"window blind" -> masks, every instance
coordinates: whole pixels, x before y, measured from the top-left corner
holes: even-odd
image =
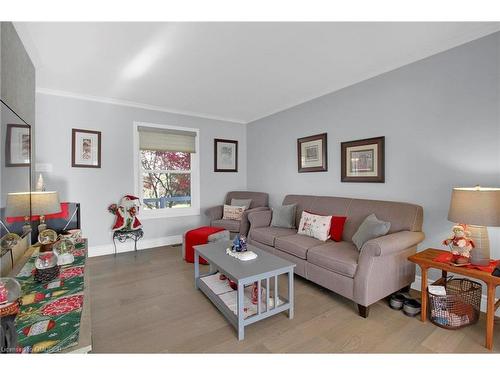
[[[157,128],[140,126],[138,127],[140,143],[140,149],[146,150],[163,151],[196,153],[196,132],[168,129]]]

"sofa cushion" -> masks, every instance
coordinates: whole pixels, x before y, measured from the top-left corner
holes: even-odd
[[[337,242],[343,241],[342,240],[342,236],[345,223],[347,219],[345,216],[332,216],[332,218],[330,230],[330,238]]]
[[[271,226],[274,227],[287,228],[292,229],[290,228],[295,228],[295,218],[296,204],[290,205],[284,205],[280,207],[276,207],[272,209],[272,217]]]
[[[238,206],[224,205],[223,212],[223,220],[234,220],[241,221],[243,214],[245,210],[245,206]]]
[[[262,227],[256,228],[251,230],[251,236],[252,240],[259,242],[266,245],[274,247],[276,238],[296,234],[296,230],[292,229],[276,227]]]
[[[221,219],[219,220],[214,220],[211,222],[211,226],[220,227],[221,227],[230,231],[231,232],[239,232],[240,228],[241,221],[235,220],[231,220]]]
[[[370,240],[387,234],[390,228],[391,224],[390,222],[385,222],[378,219],[375,214],[368,215],[359,227],[355,234],[352,237],[352,241],[360,251],[365,242]]]
[[[240,191],[231,191],[226,194],[225,204],[231,205],[232,199],[251,199],[249,210],[256,207],[268,207],[268,194],[260,192]]]
[[[324,242],[312,237],[307,236],[303,235],[296,234],[294,235],[276,238],[275,243],[275,247],[280,250],[288,253],[303,259],[307,259],[307,253],[310,248],[323,244]]]
[[[313,213],[304,210],[299,224],[298,230],[298,234],[302,234],[316,238],[322,241],[327,241],[330,237],[330,225],[331,227],[332,216],[317,215]]]
[[[308,262],[332,271],[349,277],[354,277],[357,268],[359,252],[354,244],[345,241],[337,242],[332,242],[330,241],[322,245],[314,247],[308,250],[307,258]]]
[[[232,197],[230,206],[244,206],[246,211],[248,209],[249,209],[252,200],[250,199],[241,199],[233,198]]]

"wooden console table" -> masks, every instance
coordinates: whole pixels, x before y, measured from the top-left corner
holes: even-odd
[[[487,300],[486,323],[486,337],[485,346],[488,350],[492,350],[493,344],[493,336],[495,311],[500,307],[500,300],[495,302],[496,287],[500,285],[500,277],[493,276],[489,273],[476,269],[472,269],[464,267],[458,267],[445,263],[433,261],[438,256],[448,251],[430,248],[409,257],[408,260],[420,266],[421,270],[421,319],[424,323],[427,318],[427,309],[428,299],[427,288],[428,284],[427,277],[429,268],[437,269],[442,271],[442,279],[446,278],[448,272],[465,276],[483,281],[487,286]]]

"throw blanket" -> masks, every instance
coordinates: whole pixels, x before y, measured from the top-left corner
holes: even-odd
[[[188,231],[185,235],[185,261],[192,263],[194,262],[194,250],[193,246],[207,244],[209,236],[213,234],[224,230],[224,228],[206,226],[202,227]],[[201,257],[199,257],[200,264],[209,264],[206,260]]]

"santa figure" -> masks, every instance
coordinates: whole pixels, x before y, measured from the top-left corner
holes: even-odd
[[[140,229],[142,226],[141,222],[138,220],[137,215],[139,211],[140,203],[139,198],[131,195],[125,195],[120,201],[119,205],[113,204],[108,207],[108,211],[116,216],[115,224],[112,229],[114,231],[122,230],[123,231],[128,231]]]

